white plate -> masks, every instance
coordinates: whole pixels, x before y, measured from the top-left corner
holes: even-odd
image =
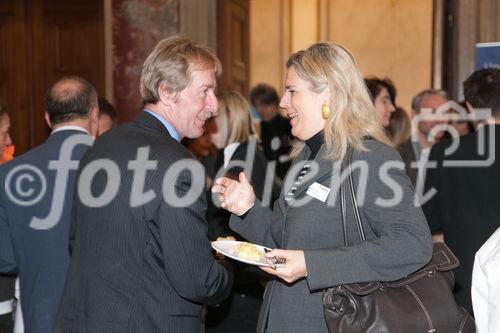
[[[240,256],[236,253],[237,245],[243,243],[239,241],[223,240],[212,242],[212,248],[226,256],[241,262],[253,265],[270,267],[271,266],[266,260],[264,256],[266,248],[262,246],[254,244],[260,254],[260,259],[256,260],[245,258]]]

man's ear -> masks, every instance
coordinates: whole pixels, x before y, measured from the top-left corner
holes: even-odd
[[[172,104],[176,102],[177,97],[177,93],[168,87],[164,84],[160,84],[158,91],[159,98],[161,103],[169,107],[173,105]]]
[[[465,101],[466,106],[467,110],[472,117],[473,118],[475,119],[476,116],[475,111],[472,105],[467,101]]]
[[[49,128],[52,128],[52,124],[51,123],[50,118],[47,112],[45,112],[44,115],[45,120]]]
[[[99,110],[99,109],[96,105],[95,107],[92,107],[89,112],[89,130],[90,134],[92,137],[96,137],[98,133]]]

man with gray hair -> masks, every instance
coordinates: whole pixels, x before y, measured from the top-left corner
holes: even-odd
[[[446,105],[448,101],[446,94],[443,90],[433,89],[427,89],[418,93],[412,100],[412,114],[413,130],[411,138],[405,143],[401,145],[397,148],[406,166],[406,170],[412,182],[415,187],[416,203],[420,204],[425,201],[424,194],[424,187],[428,155],[433,144],[441,139],[444,134],[444,129],[441,125],[446,123],[443,119],[436,119],[437,115],[447,111]]]
[[[78,194],[75,201],[74,218],[70,236],[72,258],[55,331],[73,333],[82,332],[200,332],[203,328],[202,317],[202,304],[218,304],[229,295],[232,284],[232,273],[215,261],[207,235],[205,181],[203,167],[179,141],[184,137],[195,138],[203,134],[205,121],[215,114],[218,106],[215,94],[216,77],[221,71],[221,63],[208,48],[193,44],[188,38],[170,37],[159,42],[143,63],[140,90],[144,108],[132,122],[117,127],[105,135],[99,137],[81,162]],[[106,199],[104,193],[113,193]]]
[[[446,111],[441,109],[448,101],[446,92],[438,89],[427,89],[418,93],[412,100],[412,119],[416,120],[416,116],[418,120],[413,122],[416,126],[416,135],[417,141],[413,141],[413,147],[417,160],[420,159],[422,151],[430,149],[434,143],[438,141],[443,137],[444,131],[436,126],[446,123],[443,120],[429,119],[436,115],[436,111]]]
[[[92,142],[92,136],[96,136],[98,114],[97,95],[93,86],[81,77],[64,77],[53,85],[46,96],[45,118],[52,132],[44,143],[6,163],[0,169],[0,216],[0,272],[18,273],[20,282],[21,304],[26,332],[46,333],[53,332],[53,326],[69,263],[68,240],[72,203],[78,161]],[[67,160],[62,160],[62,155],[66,155]]]

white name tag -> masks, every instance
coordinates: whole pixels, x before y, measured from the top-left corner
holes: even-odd
[[[311,196],[323,202],[325,202],[330,192],[329,188],[323,185],[316,182],[309,186],[309,187],[306,193],[310,196]]]

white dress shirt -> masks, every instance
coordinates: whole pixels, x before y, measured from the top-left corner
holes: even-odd
[[[476,254],[473,271],[471,293],[476,325],[478,333],[493,333],[500,332],[500,228],[498,228],[494,234],[486,241]]]
[[[234,153],[240,144],[239,142],[234,142],[225,147],[223,151],[224,155],[224,163],[223,165],[225,169],[228,165]]]

